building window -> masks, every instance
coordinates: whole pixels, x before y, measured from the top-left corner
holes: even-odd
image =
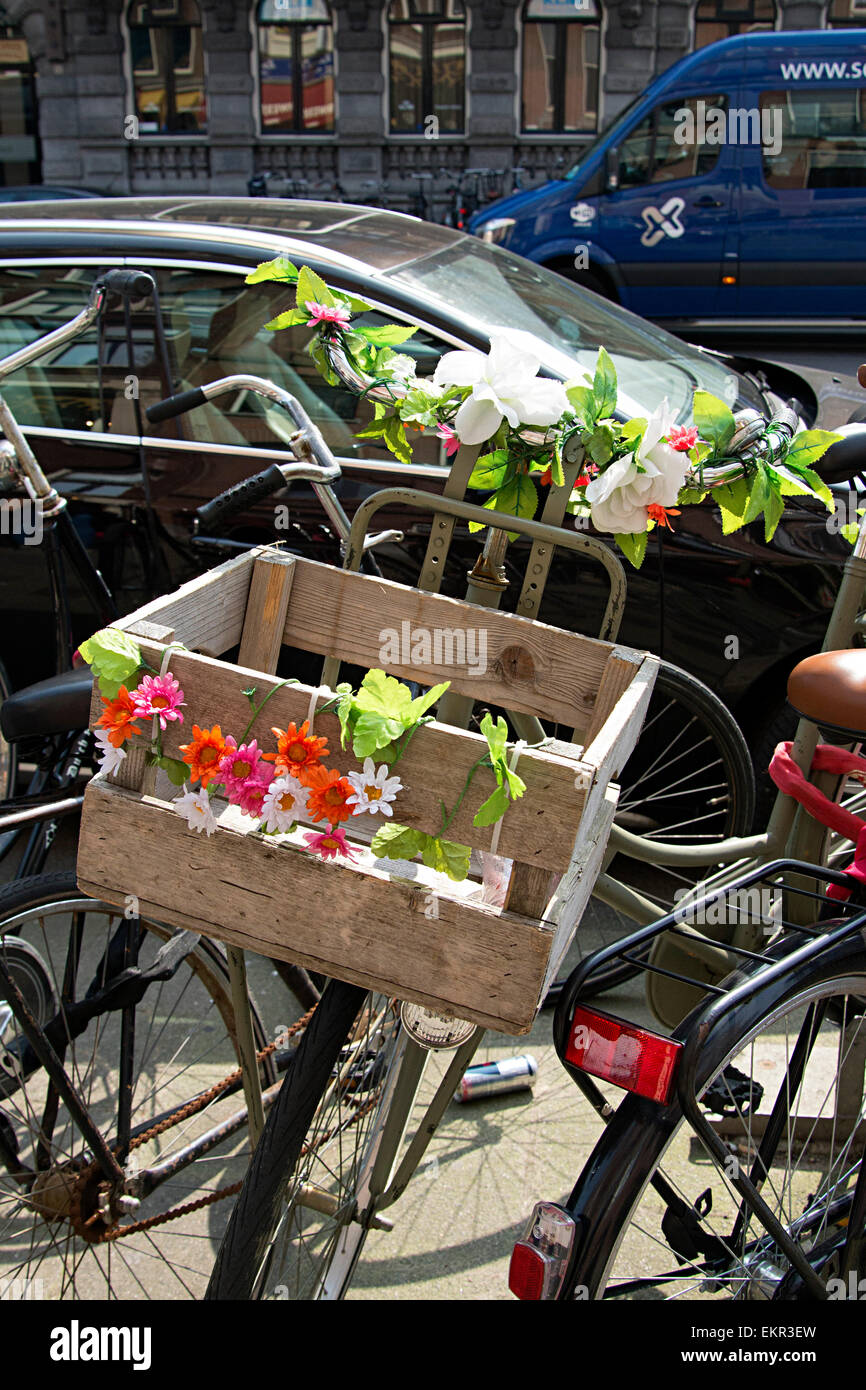
[[[135,105],[140,134],[204,134],[207,128],[201,19],[199,7],[194,0],[154,0],[154,4],[134,1],[128,12],[132,71]]]
[[[777,15],[775,0],[699,0],[695,14],[695,37],[694,48],[698,49],[714,42],[739,34],[762,30],[771,30],[775,28]]]
[[[828,28],[834,28],[855,27],[862,28],[866,27],[866,0],[832,0],[827,9],[826,22]]]
[[[29,185],[39,181],[36,102],[32,64],[27,43],[20,30],[8,22],[4,11],[0,8],[0,185]]]
[[[389,18],[390,131],[394,134],[458,134],[463,132],[465,117],[465,14],[461,0],[391,0]]]
[[[331,133],[334,129],[334,53],[331,15],[325,0],[261,0],[257,10],[262,134]]]
[[[521,126],[525,133],[577,133],[595,131],[598,125],[600,15],[597,0],[527,0],[523,15],[522,105]]]

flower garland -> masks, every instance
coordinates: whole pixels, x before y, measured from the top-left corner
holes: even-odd
[[[486,714],[480,723],[488,748],[472,768],[451,812],[441,803],[441,830],[437,837],[393,822],[394,804],[405,785],[393,770],[418,728],[433,718],[427,712],[450,686],[446,681],[414,698],[406,685],[376,668],[368,672],[357,691],[344,682],[318,712],[334,707],[340,720],[342,748],[349,742],[362,768],[345,774],[325,762],[333,761],[327,738],[314,734],[309,719],[270,729],[276,747],[268,751],[248,736],[270,697],[288,681],[279,681],[257,705],[255,688],[245,691],[253,713],[239,740],[216,724],[209,728],[193,723],[189,741],[179,745],[180,759],[165,756],[161,737],[170,723],[184,723],[185,694],[171,671],[144,674],[133,688],[131,684],[145,666],[138,644],[124,632],[108,628],[93,635],[80,649],[98,681],[103,708],[97,723],[96,739],[100,772],[114,773],[122,766],[132,739],[145,751],[148,765],[161,768],[181,791],[172,804],[191,830],[211,836],[218,827],[212,799],[219,795],[268,836],[292,833],[303,823],[317,827],[304,833],[305,850],[322,858],[355,860],[361,851],[346,838],[346,826],[357,815],[381,816],[385,823],[369,844],[375,857],[409,859],[420,855],[424,864],[460,881],[468,876],[470,848],[444,839],[479,767],[489,767],[497,786],[475,813],[474,824],[479,827],[499,823],[511,800],[523,795],[526,786],[506,762],[507,724]],[[153,732],[148,735],[136,721],[151,718]]]
[[[539,504],[539,488],[565,485],[563,461],[582,449],[585,462],[569,496],[568,508],[579,527],[589,519],[598,531],[609,533],[634,566],[642,564],[649,534],[657,527],[671,528],[681,506],[698,503],[711,493],[720,508],[725,535],[763,516],[766,541],[771,539],[790,495],[812,496],[834,511],[832,494],[812,467],[839,435],[825,430],[804,430],[794,436],[777,424],[761,425],[761,446],[737,450],[738,423],[728,405],[708,392],[695,390],[691,424],[678,424],[665,399],[648,418],[618,419],[616,369],[607,351],[600,347],[594,374],[563,383],[539,376],[541,362],[530,334],[505,328],[492,332],[490,352],[456,351],[444,353],[431,377],[418,378],[412,357],[395,351],[418,330],[395,324],[368,326],[357,320],[372,308],[366,301],[333,289],[307,267],[297,268],[283,256],[253,270],[246,283],[274,281],[296,286],[296,306],[265,324],[271,331],[304,324],[316,330],[307,350],[328,384],[339,385],[325,346],[336,344],[356,370],[388,393],[388,402],[374,401],[374,420],[355,434],[361,440],[380,439],[400,462],[412,461],[411,431],[435,429],[450,458],[462,444],[488,446],[476,463],[467,486],[489,494],[483,507],[520,518],[533,519]],[[728,476],[712,477],[711,471],[729,463]]]

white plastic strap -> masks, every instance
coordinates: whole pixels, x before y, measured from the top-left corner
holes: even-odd
[[[504,818],[505,812],[494,824],[489,853],[493,854],[497,853],[501,830]],[[509,770],[513,773],[516,772],[517,765],[522,752],[527,745],[525,740],[518,740],[513,750],[509,766]]]
[[[317,701],[320,695],[330,687],[325,686],[318,686],[312,692],[309,704],[307,718],[309,726],[308,734],[312,735],[314,728],[314,723],[316,712]]]
[[[159,673],[160,677],[164,676],[167,672],[173,652],[179,647],[170,645],[165,648]],[[151,741],[155,742],[158,736],[159,713],[155,713],[152,720]]]

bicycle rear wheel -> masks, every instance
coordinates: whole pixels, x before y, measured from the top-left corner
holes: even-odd
[[[848,1296],[828,1281],[864,1278],[866,1268],[866,1219],[861,1211],[853,1235],[862,1237],[852,1275],[840,1269],[866,1143],[866,1105],[861,1094],[866,1045],[866,953],[862,940],[846,942],[757,993],[703,1038],[696,1092],[730,1153],[721,1164],[684,1118],[677,1102],[664,1108],[628,1095],[601,1136],[567,1204],[578,1224],[579,1245],[561,1298],[784,1300],[809,1297],[804,1280],[732,1185],[736,1162],[750,1175],[781,1225],[834,1297]],[[685,1037],[696,1025],[694,1014],[673,1036]],[[665,1192],[652,1184],[660,1178],[669,1185]]]
[[[216,1262],[207,1295],[210,1300],[334,1300],[344,1298],[368,1233],[363,1214],[364,1182],[387,1106],[386,1082],[402,1056],[398,1009],[389,998],[331,979],[301,1043],[261,1137]]]
[[[705,684],[677,667],[663,661],[639,741],[620,778],[621,790],[616,822],[632,833],[669,843],[704,845],[709,855],[713,841],[751,832],[755,801],[755,778],[747,744],[731,712]],[[618,854],[608,868],[608,875],[657,903],[659,918],[672,910],[679,895],[713,870],[711,864],[690,870],[645,864]],[[545,1007],[557,1002],[563,982],[583,957],[634,930],[634,920],[592,896],[587,905],[573,945],[545,1002]],[[613,961],[592,980],[593,995],[613,988],[632,978],[639,967]]]
[[[123,1194],[104,1181],[87,1138],[32,1051],[10,1008],[0,1000],[0,1276],[24,1298],[197,1298],[203,1293],[230,1204],[248,1162],[249,1140],[239,1080],[221,1089],[219,1084],[239,1066],[228,973],[222,952],[201,938],[169,974],[148,984],[136,1003],[109,1003],[106,990],[124,969],[148,970],[173,930],[82,896],[69,873],[16,881],[0,890],[0,956],[32,1013],[51,1040],[92,1125],[118,1159],[127,1179]],[[276,1083],[274,1056],[260,1063],[263,1087]],[[254,1036],[260,1050],[267,1041],[261,1021],[253,1010]],[[122,1095],[130,1097],[126,1120]]]

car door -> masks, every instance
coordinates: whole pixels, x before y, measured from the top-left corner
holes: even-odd
[[[866,84],[850,82],[843,86],[807,80],[791,86],[755,91],[761,114],[763,136],[754,177],[745,188],[739,232],[739,311],[742,315],[773,319],[866,317],[866,281],[863,274],[863,222],[866,215]]]
[[[623,302],[633,311],[654,319],[702,317],[716,313],[734,186],[734,151],[726,144],[709,143],[707,136],[718,132],[719,121],[708,124],[708,113],[727,111],[728,98],[720,95],[670,97],[659,103],[619,144],[618,188],[607,191],[601,201],[600,228],[602,242],[617,262],[623,284]]]

